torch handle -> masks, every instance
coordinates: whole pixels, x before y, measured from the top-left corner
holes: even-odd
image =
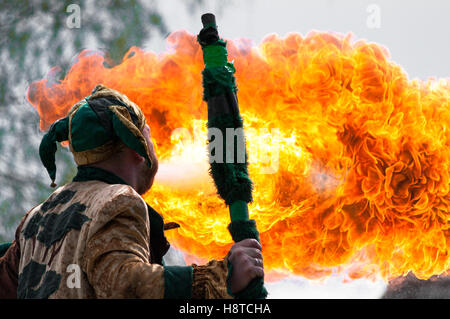
[[[210,13],[206,13],[201,16],[201,20],[203,25],[203,29],[200,32],[198,36],[198,40],[202,47],[212,44],[218,41],[219,37],[217,29],[216,20],[214,14]]]
[[[201,20],[204,28],[208,25],[215,25],[216,23],[215,15],[211,13],[206,13],[201,16]]]
[[[227,61],[227,55],[226,42],[220,39],[218,34],[215,16],[211,12],[201,16],[203,27],[197,38],[202,48],[205,67],[202,73],[203,79],[204,98],[208,106],[208,128],[216,128],[222,132],[222,137],[226,139],[226,129],[243,129],[243,122],[239,112],[234,74],[235,70],[233,65]],[[226,154],[222,154],[225,161],[211,161],[211,173],[219,194],[229,207],[231,223],[229,224],[228,229],[234,241],[237,242],[249,238],[260,240],[255,220],[249,220],[247,203],[252,201],[252,182],[248,174],[247,159],[243,162],[234,160],[228,164]],[[266,298],[267,294],[262,276],[253,279],[243,291],[233,294],[228,286],[228,293],[239,299],[261,299]],[[233,265],[228,261],[228,280],[231,275]],[[245,141],[243,136],[239,139],[241,147],[245,147]],[[233,144],[236,156],[239,143],[235,144],[233,137]],[[226,141],[222,140],[223,144],[228,145]],[[225,153],[229,152],[225,146]]]

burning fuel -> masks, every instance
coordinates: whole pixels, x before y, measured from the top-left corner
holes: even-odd
[[[389,52],[380,45],[352,40],[350,36],[326,33],[311,33],[304,37],[296,33],[283,38],[269,36],[256,48],[247,41],[228,41],[229,60],[234,60],[239,90],[238,98],[245,125],[247,145],[250,154],[257,154],[250,162],[250,175],[255,184],[254,201],[250,206],[250,217],[257,221],[262,243],[265,267],[274,276],[296,274],[311,278],[322,278],[334,272],[345,272],[352,278],[380,276],[386,280],[412,271],[420,279],[447,272],[449,268],[450,232],[450,139],[450,79],[421,81],[409,79],[405,71],[389,59]],[[216,194],[208,170],[206,136],[206,105],[202,100],[201,73],[203,68],[202,53],[194,35],[181,31],[169,35],[169,51],[160,55],[132,47],[119,66],[106,68],[102,54],[83,51],[62,82],[54,83],[48,78],[30,84],[27,98],[40,114],[42,131],[64,115],[74,103],[88,95],[98,82],[119,90],[140,106],[146,115],[161,165],[155,186],[143,197],[170,222],[177,222],[182,227],[165,233],[171,243],[194,258],[223,258],[233,241],[226,228],[229,222],[228,211]],[[181,127],[186,133],[179,135]]]

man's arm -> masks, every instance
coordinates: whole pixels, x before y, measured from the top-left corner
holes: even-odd
[[[200,299],[219,298],[223,299],[232,297],[228,293],[228,286],[233,295],[243,291],[254,278],[259,277],[264,277],[263,261],[261,251],[261,244],[255,239],[246,239],[234,244],[223,261],[212,260],[207,265],[201,266],[194,265],[194,282],[193,297]],[[228,260],[233,267],[231,273],[228,273]]]
[[[100,211],[95,221],[91,224],[88,236],[83,264],[83,269],[98,298],[224,298],[228,298],[226,282],[228,270],[226,261],[211,260],[207,265],[197,266],[164,266],[150,263],[149,246],[149,222],[145,203],[137,197],[119,196],[112,201],[109,205]]]
[[[83,264],[83,268],[98,298],[164,298],[164,268],[160,265],[149,263],[149,223],[145,204],[138,199],[128,196],[118,196],[109,205],[100,211],[95,221],[90,227]]]
[[[17,241],[13,241],[12,245],[9,248],[4,256],[0,258],[0,299],[17,299],[18,272],[20,257],[20,249]]]
[[[15,239],[4,255],[0,259],[0,299],[17,299],[18,275],[19,269],[20,255],[19,236],[24,223],[28,214],[26,214],[22,219],[17,229],[16,230]]]
[[[215,298],[230,298],[227,289],[227,279],[234,293],[247,286],[248,282],[256,276],[263,276],[261,247],[257,241],[250,239],[242,241],[233,245],[225,260],[213,260],[205,265],[181,266],[164,266],[150,263],[149,232],[149,220],[145,202],[136,196],[120,195],[114,199],[100,211],[90,226],[83,263],[83,269],[98,298],[196,298],[200,299]],[[232,263],[234,268],[230,278],[228,278],[228,260]],[[256,258],[260,260],[260,264],[255,263]]]

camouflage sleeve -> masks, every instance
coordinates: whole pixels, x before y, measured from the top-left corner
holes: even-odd
[[[100,210],[94,221],[90,226],[83,263],[83,268],[98,298],[164,298],[164,269],[161,265],[149,263],[149,222],[146,207],[144,202],[128,196],[120,196],[111,201],[109,205]]]

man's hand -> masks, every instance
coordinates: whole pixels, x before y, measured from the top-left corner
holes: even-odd
[[[231,263],[233,265],[232,272],[230,279],[230,288],[233,293],[236,293],[246,288],[250,281],[256,277],[264,277],[263,262],[260,243],[255,239],[246,239],[234,244],[231,248],[228,255],[228,259]]]

